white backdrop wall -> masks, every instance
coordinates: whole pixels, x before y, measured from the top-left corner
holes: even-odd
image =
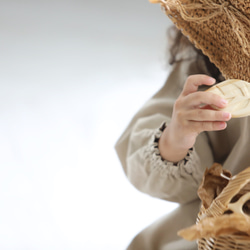
[[[138,232],[158,218],[174,208],[175,204],[153,198],[139,192],[129,183],[124,174],[114,150],[114,144],[134,114],[163,84],[167,75],[165,52],[166,52],[166,29],[170,24],[158,5],[151,4],[146,0],[129,1],[43,0],[0,0],[0,183],[0,249],[9,250],[19,249],[74,250],[125,249],[127,245]]]

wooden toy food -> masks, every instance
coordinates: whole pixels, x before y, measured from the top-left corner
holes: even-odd
[[[233,118],[237,118],[241,117],[248,116],[250,115],[250,83],[242,80],[232,79],[228,80],[227,80],[215,85],[207,90],[206,91],[214,93],[219,95],[228,101],[227,107],[222,110],[230,112]]]

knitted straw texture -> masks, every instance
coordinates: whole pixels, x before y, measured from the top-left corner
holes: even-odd
[[[226,79],[240,79],[250,82],[250,0],[230,0],[232,1],[217,0],[150,0],[153,2],[160,2],[166,14],[183,34],[188,37],[191,42],[206,55],[210,58],[210,61],[214,63],[220,70],[223,75]]]

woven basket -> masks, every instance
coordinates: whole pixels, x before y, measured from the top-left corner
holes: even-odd
[[[210,217],[217,217],[222,215],[229,210],[231,200],[237,195],[242,194],[249,193],[250,175],[250,167],[249,167],[230,179],[227,186],[223,190],[213,201],[211,205],[206,209],[202,205],[198,215],[197,220],[197,225],[203,216]],[[226,235],[210,238],[206,238],[198,239],[198,249],[201,250],[246,250],[250,249],[250,235],[242,235],[242,233],[238,234]],[[249,215],[244,214],[248,217]]]
[[[214,238],[204,239],[200,239],[198,242],[198,249],[201,250],[246,250],[250,249],[250,238],[246,236],[234,235],[230,235],[228,236],[222,236]]]

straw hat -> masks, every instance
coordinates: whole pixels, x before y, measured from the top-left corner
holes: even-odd
[[[160,3],[166,14],[183,34],[188,37],[191,42],[206,55],[210,58],[210,61],[214,63],[220,70],[223,75],[226,79],[238,79],[250,82],[250,0],[242,1],[244,0],[158,0],[148,0],[153,3]]]

